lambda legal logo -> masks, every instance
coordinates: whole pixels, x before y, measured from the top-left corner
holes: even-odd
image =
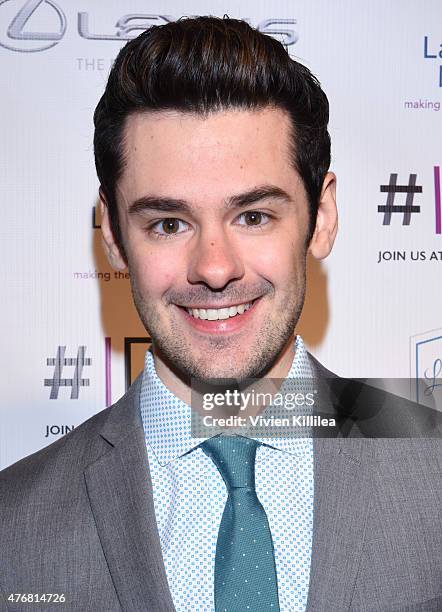
[[[387,193],[386,205],[378,206],[378,212],[383,213],[383,225],[390,225],[392,214],[402,213],[402,225],[410,225],[411,217],[412,213],[420,213],[420,206],[413,205],[415,193],[422,193],[422,186],[416,184],[417,174],[409,174],[408,185],[397,185],[397,173],[391,173],[388,185],[380,185],[380,189],[381,193]],[[397,193],[406,194],[405,204],[399,205],[395,204],[395,197]]]
[[[66,346],[58,346],[57,353],[55,358],[47,358],[47,366],[54,366],[54,370],[52,378],[48,379],[44,379],[44,386],[51,386],[50,399],[58,399],[59,387],[71,387],[71,394],[70,399],[78,399],[79,395],[79,390],[81,386],[89,386],[90,380],[81,377],[82,373],[83,367],[91,365],[92,361],[90,358],[85,358],[86,346],[78,346],[77,358],[65,358]],[[61,377],[64,366],[75,366],[74,373],[72,378],[63,378]]]

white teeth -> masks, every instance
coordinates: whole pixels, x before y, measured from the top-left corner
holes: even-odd
[[[195,318],[206,320],[223,320],[237,315],[238,314],[242,314],[250,308],[252,304],[251,303],[241,304],[241,305],[218,309],[187,309],[188,313]]]
[[[218,311],[218,318],[221,319],[228,319],[229,317],[229,313],[230,309],[228,308],[223,308]]]

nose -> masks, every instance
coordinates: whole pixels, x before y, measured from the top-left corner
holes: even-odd
[[[229,238],[224,234],[218,232],[216,236],[201,235],[190,256],[188,271],[188,282],[192,284],[203,282],[213,289],[221,289],[227,285],[230,281],[240,279],[244,274],[244,264],[238,250]]]

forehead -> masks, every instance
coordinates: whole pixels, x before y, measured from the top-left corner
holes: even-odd
[[[293,166],[291,158],[291,124],[288,114],[284,110],[269,107],[259,110],[231,110],[215,112],[203,117],[195,114],[170,111],[131,114],[127,119],[124,128],[125,167],[119,186],[126,199],[143,196],[147,192],[170,196],[182,197],[184,191],[187,198],[197,201],[203,197],[224,198],[229,192],[253,188],[256,184],[271,183],[286,189],[299,182],[299,177]]]

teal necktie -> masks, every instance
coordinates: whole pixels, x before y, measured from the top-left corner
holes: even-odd
[[[223,477],[228,493],[228,497],[221,520],[216,548],[214,590],[215,612],[279,612],[277,581],[273,545],[271,534],[266,513],[256,494],[255,485],[255,466],[256,450],[260,443],[242,436],[220,435],[211,438],[201,444],[201,448],[213,461]]]

